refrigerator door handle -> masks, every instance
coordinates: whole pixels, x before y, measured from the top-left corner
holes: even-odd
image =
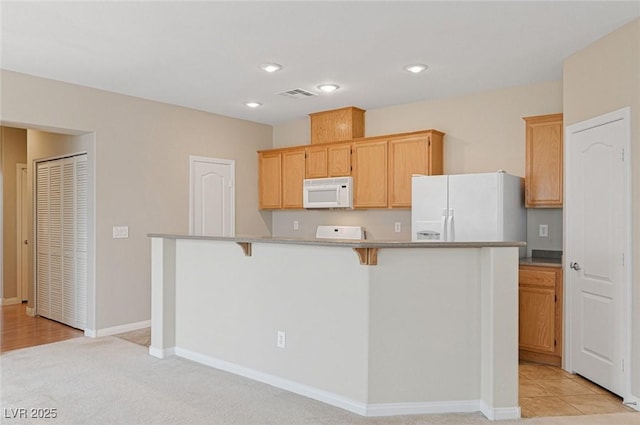
[[[448,218],[447,209],[443,209],[442,211],[441,228],[441,235],[440,240],[444,242],[448,240],[447,230]]]
[[[446,240],[449,241],[454,241],[455,239],[454,215],[454,209],[449,209],[448,212],[447,220],[446,233]]]

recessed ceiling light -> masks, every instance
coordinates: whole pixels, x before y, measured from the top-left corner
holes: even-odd
[[[271,73],[276,72],[282,69],[282,65],[275,63],[266,63],[261,65],[260,64],[260,68],[269,73]]]
[[[322,84],[317,86],[317,88],[324,92],[329,93],[335,91],[340,88],[340,86],[336,84],[330,83],[326,83],[328,84]]]
[[[245,105],[248,107],[253,108],[257,108],[263,105],[260,102],[250,101],[249,102],[245,102]]]
[[[429,66],[422,64],[411,64],[403,67],[404,70],[413,73],[417,73],[415,74],[425,71],[428,67]]]

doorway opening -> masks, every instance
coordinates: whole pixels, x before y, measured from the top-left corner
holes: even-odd
[[[1,126],[3,148],[7,148],[6,143],[14,143],[15,134],[20,133],[22,156],[8,165],[9,155],[3,156],[3,179],[1,197],[5,206],[10,203],[13,209],[11,217],[5,216],[0,222],[5,240],[4,247],[6,252],[9,248],[14,252],[11,261],[0,262],[0,276],[5,276],[0,283],[3,294],[2,304],[27,301],[25,308],[20,310],[30,316],[38,316],[36,285],[37,272],[36,267],[36,204],[36,169],[37,163],[47,159],[57,159],[79,154],[86,154],[87,201],[86,230],[87,247],[86,258],[86,299],[84,306],[86,313],[86,324],[79,327],[89,336],[95,336],[95,200],[95,134],[84,131],[48,128],[41,130],[31,125],[12,123],[11,127]],[[11,280],[5,277],[8,273],[13,273]],[[24,169],[26,164],[26,178]]]

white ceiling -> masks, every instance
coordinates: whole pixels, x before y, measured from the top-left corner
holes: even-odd
[[[640,1],[614,1],[457,2],[397,1],[375,2],[354,1],[236,2],[90,2],[13,2],[1,0],[1,68],[269,124],[307,117],[308,113],[354,105],[365,110],[504,87],[561,79],[563,59],[640,15]],[[340,91],[305,99],[293,99],[277,94],[296,87],[319,94],[316,85],[333,81],[341,86]],[[401,70],[404,65],[418,62],[430,65],[425,73],[414,75]],[[257,67],[264,62],[276,62],[285,66],[282,71],[269,75]],[[259,109],[248,109],[243,103],[251,99],[264,103]]]

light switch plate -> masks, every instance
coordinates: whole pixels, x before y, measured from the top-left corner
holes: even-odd
[[[112,234],[114,239],[119,238],[128,238],[128,226],[113,226],[112,230]]]
[[[544,224],[540,224],[542,225],[539,225],[539,237],[548,237],[548,225]]]

